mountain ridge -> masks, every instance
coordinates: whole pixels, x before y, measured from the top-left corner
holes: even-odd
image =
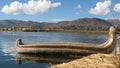
[[[30,21],[25,21],[12,19],[10,20],[6,19],[8,20],[0,20],[0,28],[13,28],[11,27],[20,28],[30,28],[34,29],[49,30],[108,30],[108,29],[112,24],[108,21],[102,19],[96,18],[81,18],[76,20],[70,21],[62,21],[55,23],[44,22]]]

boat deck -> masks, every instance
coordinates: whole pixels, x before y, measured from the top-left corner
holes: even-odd
[[[88,48],[92,48],[96,47],[100,48],[100,45],[91,44],[79,43],[71,43],[65,42],[67,43],[63,42],[47,42],[45,43],[32,43],[20,45],[19,47],[47,47],[48,48],[52,47],[55,48],[53,47],[58,48],[85,48],[83,47]]]

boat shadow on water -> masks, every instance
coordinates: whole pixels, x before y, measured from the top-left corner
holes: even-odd
[[[19,65],[24,64],[21,62],[26,61],[30,63],[37,63],[41,64],[44,63],[51,66],[52,65],[54,65],[62,63],[68,62],[75,59],[82,58],[83,56],[78,55],[80,56],[76,55],[61,55],[63,56],[59,55],[53,55],[49,54],[51,55],[47,54],[23,54],[17,53],[16,56],[16,64]]]

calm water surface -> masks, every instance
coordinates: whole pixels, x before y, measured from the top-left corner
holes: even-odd
[[[43,42],[77,42],[88,43],[99,44],[105,42],[107,39],[107,35],[101,34],[84,34],[68,33],[62,33],[46,32],[0,32],[0,68],[46,68],[50,65],[54,63],[63,62],[65,62],[65,60],[69,60],[69,58],[68,57],[64,57],[65,59],[61,58],[63,59],[57,59],[57,57],[55,56],[45,56],[39,55],[41,56],[31,55],[27,55],[17,54],[15,48],[15,40],[19,38],[21,38],[22,39],[24,43],[28,43]]]

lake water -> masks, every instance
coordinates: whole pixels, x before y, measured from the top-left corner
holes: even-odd
[[[55,63],[56,65],[56,63],[68,61],[70,59],[67,57],[63,57],[66,59],[64,59],[61,57],[57,56],[45,55],[46,56],[38,55],[40,56],[34,55],[27,55],[17,54],[15,48],[15,43],[16,39],[20,38],[22,39],[24,43],[28,43],[43,42],[77,42],[88,43],[99,44],[105,42],[107,39],[107,35],[103,34],[85,34],[69,33],[63,33],[47,32],[0,32],[0,68],[46,68],[50,65]]]

